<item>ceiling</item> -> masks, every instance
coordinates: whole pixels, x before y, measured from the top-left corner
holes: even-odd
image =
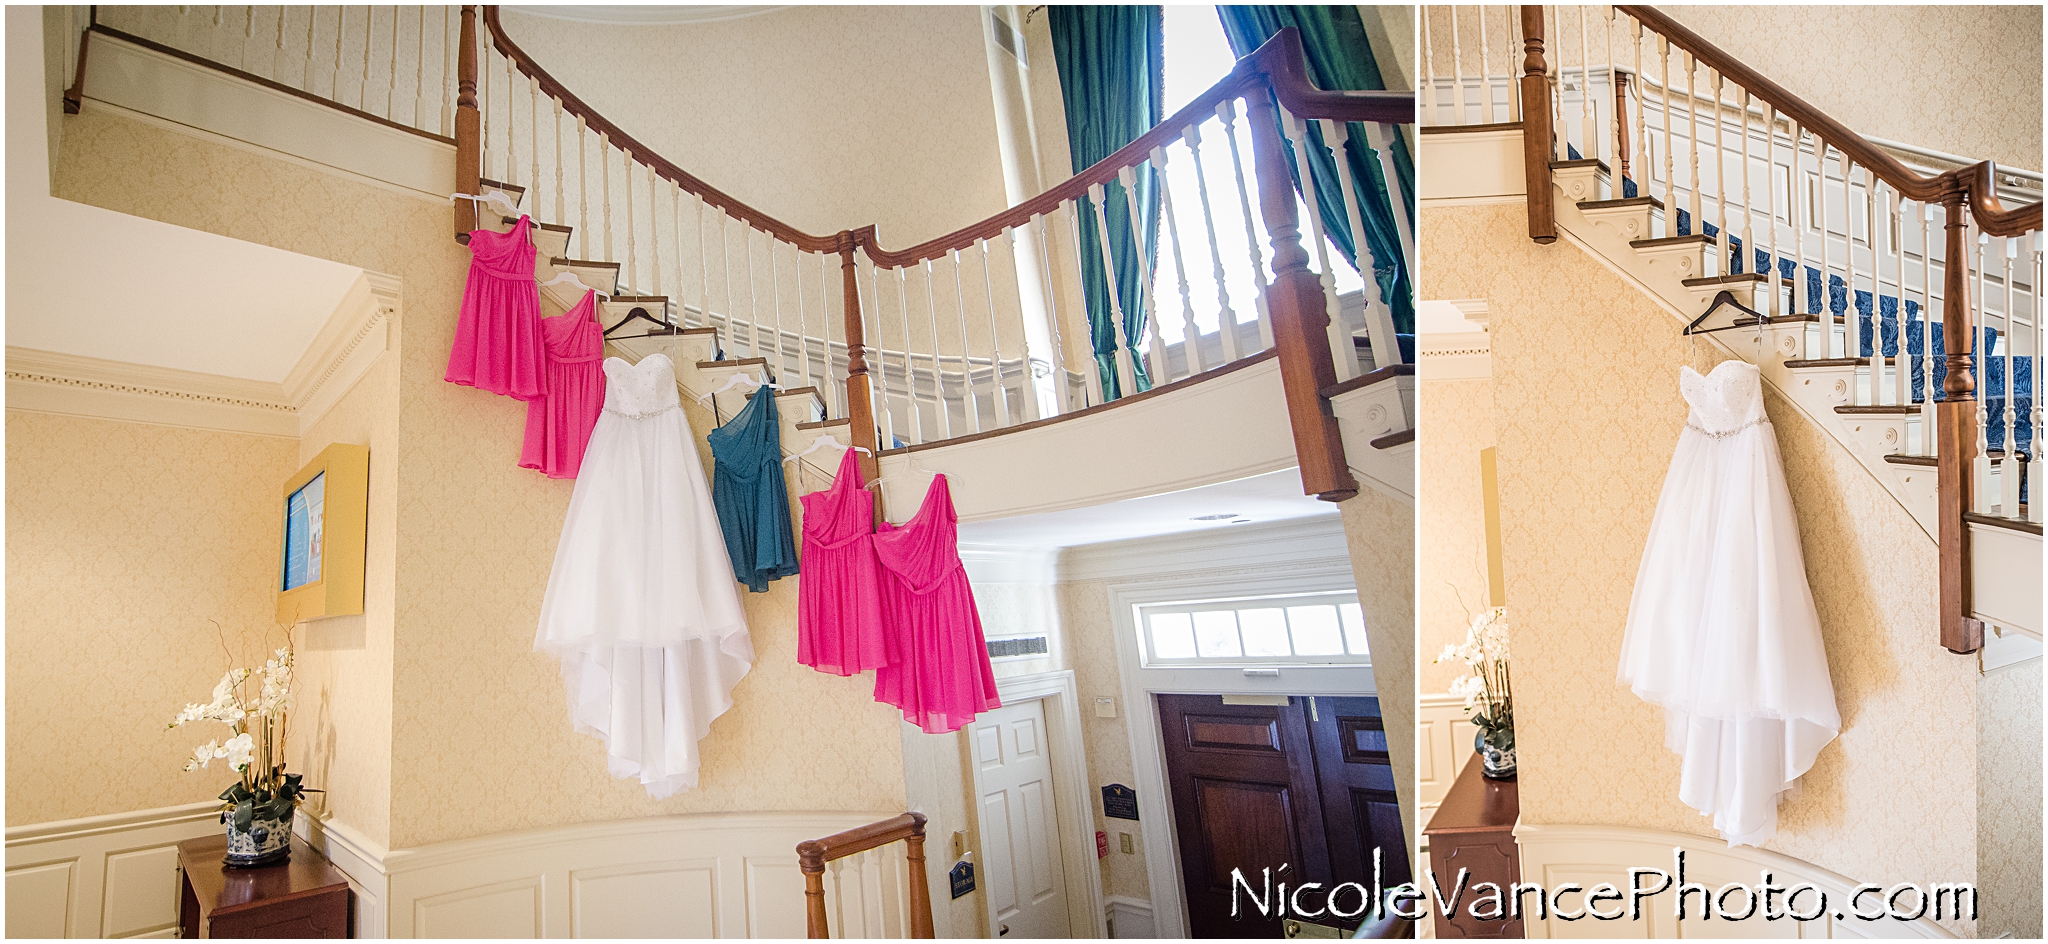
[[[266,382],[283,381],[363,272],[351,266],[52,197],[49,192],[49,127],[38,77],[23,76],[10,55],[6,116],[6,344],[11,346]]]
[[[675,25],[710,22],[734,19],[787,9],[787,6],[721,5],[666,6],[662,5],[538,5],[534,6],[507,6],[506,10],[524,14],[573,21],[608,24],[651,25]]]
[[[957,534],[963,544],[1012,548],[1047,549],[1086,545],[1189,532],[1225,529],[1244,523],[1338,515],[1337,506],[1303,494],[1299,469],[1289,468],[1252,477],[1153,496],[1076,509],[962,523]],[[1227,514],[1237,516],[1231,519],[1202,521],[1194,518]]]

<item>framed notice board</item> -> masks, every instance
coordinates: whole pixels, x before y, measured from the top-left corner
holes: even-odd
[[[331,445],[286,482],[282,491],[283,536],[278,577],[277,619],[283,623],[364,612],[364,563],[367,523],[368,447],[338,442]]]

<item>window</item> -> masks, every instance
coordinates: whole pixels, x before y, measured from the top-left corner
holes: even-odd
[[[1370,663],[1362,613],[1355,591],[1141,605],[1136,608],[1143,660],[1147,666],[1202,665],[1329,665]]]

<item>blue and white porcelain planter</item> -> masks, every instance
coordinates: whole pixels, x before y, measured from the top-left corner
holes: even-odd
[[[1483,766],[1482,773],[1487,779],[1502,780],[1513,780],[1516,776],[1516,752],[1511,729],[1497,742],[1488,738],[1486,732],[1482,730],[1475,735],[1475,750],[1480,754]]]
[[[223,863],[231,867],[257,867],[288,861],[290,854],[291,822],[289,818],[281,820],[255,817],[247,830],[236,828],[232,811],[221,815],[226,828],[228,847]]]

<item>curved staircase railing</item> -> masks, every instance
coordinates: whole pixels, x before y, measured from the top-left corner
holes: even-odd
[[[1983,624],[1971,616],[1969,528],[1986,524],[2039,532],[2043,509],[2032,461],[2042,446],[2039,352],[2043,342],[2042,205],[2007,206],[1998,198],[1999,170],[1987,161],[1923,173],[1652,7],[1424,7],[1422,121],[1434,133],[1516,125],[1522,130],[1531,238],[1542,243],[1556,239],[1554,197],[1561,192],[1589,217],[1607,220],[1631,236],[1635,251],[1677,267],[1707,313],[1725,296],[1762,317],[1740,316],[1738,325],[1768,335],[1789,369],[1842,386],[1840,413],[1885,426],[1890,463],[1936,470],[1942,646],[1963,654],[1983,646]]]
[[[455,142],[458,192],[500,191],[540,222],[541,280],[567,274],[608,294],[607,325],[640,311],[649,330],[713,335],[720,365],[771,375],[785,387],[817,389],[844,441],[876,451],[918,449],[1084,414],[1126,400],[1141,389],[1194,381],[1273,351],[1283,380],[1307,493],[1338,501],[1356,491],[1326,397],[1411,373],[1365,239],[1349,259],[1325,233],[1361,230],[1378,181],[1354,179],[1350,162],[1300,161],[1308,146],[1360,152],[1375,176],[1395,181],[1388,148],[1414,116],[1412,94],[1318,90],[1307,78],[1298,36],[1282,31],[1215,86],[1132,144],[1041,194],[961,230],[904,249],[885,249],[872,225],[808,234],[687,172],[595,109],[547,71],[510,36],[496,6],[359,8],[325,7],[108,8],[81,41],[79,80],[66,94],[68,108],[83,101],[84,56],[93,32],[116,36],[380,123]],[[1109,241],[1104,200],[1130,200],[1128,182],[1149,169],[1159,179],[1164,218],[1139,291],[1110,292],[1112,321],[1142,320],[1144,332],[1101,353],[1115,381],[1099,379],[1082,284],[1081,232]],[[1325,220],[1323,200],[1299,200],[1294,183],[1334,167],[1342,211]],[[512,224],[487,204],[456,202],[455,235]],[[1403,258],[1386,261],[1413,269],[1412,193],[1392,205]],[[1358,293],[1339,294],[1337,272],[1345,265],[1367,275]],[[1412,433],[1412,410],[1385,434]],[[1142,311],[1122,312],[1121,299],[1136,296]]]

